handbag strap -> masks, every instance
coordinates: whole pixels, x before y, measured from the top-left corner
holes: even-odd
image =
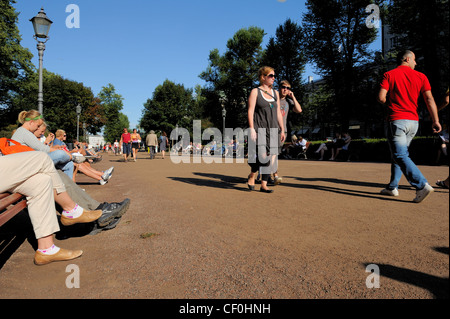
[[[277,101],[277,98],[271,94],[269,92],[258,87],[257,88],[257,89],[265,93],[270,96],[276,101]]]

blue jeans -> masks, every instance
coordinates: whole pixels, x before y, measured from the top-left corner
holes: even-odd
[[[65,152],[66,151],[61,150],[58,150],[48,153],[49,156],[52,160],[56,168],[61,170],[72,179],[73,177],[74,165],[70,158],[70,155]]]
[[[131,152],[131,143],[123,143],[122,145],[123,151],[123,155],[129,156]]]
[[[408,120],[398,120],[390,122],[388,125],[387,136],[388,143],[391,151],[391,180],[387,187],[390,190],[398,188],[399,182],[403,173],[410,184],[417,189],[423,189],[427,181],[426,179],[415,164],[410,158],[408,149],[412,140],[417,132],[419,124],[418,121]]]

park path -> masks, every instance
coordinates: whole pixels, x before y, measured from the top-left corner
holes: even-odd
[[[247,163],[173,164],[169,157],[150,160],[145,152],[140,152],[138,162],[123,163],[117,156],[105,154],[103,160],[94,166],[101,170],[113,165],[115,169],[112,179],[104,187],[79,174],[78,183],[97,201],[120,201],[127,197],[131,199],[130,208],[116,228],[93,236],[76,237],[56,242],[63,248],[84,249],[84,255],[71,263],[65,262],[38,267],[32,263],[33,249],[27,241],[23,242],[0,269],[0,298],[149,298],[153,299],[206,298],[271,298],[275,299],[330,298],[448,298],[449,258],[449,190],[439,189],[421,204],[411,203],[416,193],[402,178],[399,198],[384,197],[378,193],[389,179],[389,165],[385,163],[325,162],[311,160],[280,161],[279,170],[284,182],[271,194],[248,191],[245,184],[249,169]],[[449,174],[448,166],[420,166],[431,185]],[[80,269],[80,289],[66,288],[66,266],[73,263]],[[366,266],[376,264],[380,270],[380,289],[371,289],[366,286]]]

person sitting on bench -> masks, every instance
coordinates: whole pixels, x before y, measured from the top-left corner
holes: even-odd
[[[60,230],[56,213],[55,200],[63,210],[61,217],[61,223],[65,226],[70,226],[79,223],[88,223],[96,221],[102,214],[102,210],[88,211],[81,207],[73,201],[66,191],[65,187],[58,174],[50,157],[44,152],[31,151],[0,156],[0,193],[6,192],[19,193],[26,196],[29,214],[37,241],[38,247],[34,259],[35,264],[42,265],[57,261],[64,261],[80,257],[84,253],[80,250],[68,250],[57,247],[54,243],[54,234]]]

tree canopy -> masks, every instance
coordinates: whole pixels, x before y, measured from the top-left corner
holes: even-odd
[[[0,95],[0,116],[3,120],[0,124],[0,128],[7,124],[14,123],[17,116],[13,110],[12,100],[18,95],[22,94],[22,88],[28,80],[28,78],[33,72],[33,64],[31,63],[32,55],[29,50],[21,46],[21,37],[17,26],[18,14],[12,5],[17,2],[13,0],[3,1],[0,1]]]
[[[113,84],[109,83],[108,85],[103,87],[97,96],[101,103],[106,119],[104,127],[104,137],[105,141],[109,142],[113,142],[117,139],[119,139],[123,131],[123,127],[129,129],[129,124],[128,117],[120,111],[123,109],[123,97],[117,93]]]
[[[319,71],[327,82],[328,87],[334,92],[334,99],[330,107],[337,108],[335,123],[347,128],[351,118],[358,106],[355,102],[355,95],[358,91],[358,85],[362,79],[358,76],[358,68],[373,60],[373,55],[369,52],[368,47],[376,38],[376,29],[368,28],[366,24],[367,14],[365,9],[371,1],[363,0],[308,0],[306,4],[307,10],[303,17],[303,27],[306,33],[304,45],[309,60],[315,63]]]
[[[147,131],[154,130],[159,130],[164,131],[169,135],[172,130],[177,126],[189,129],[192,128],[192,121],[195,110],[195,101],[193,95],[192,89],[186,89],[183,84],[178,84],[166,79],[162,85],[157,86],[151,99],[150,97],[144,104],[144,108],[140,122],[140,126]]]
[[[386,23],[390,26],[392,32],[399,35],[398,40],[398,49],[409,49],[415,52],[418,63],[416,69],[426,74],[430,81],[433,90],[433,94],[439,99],[444,95],[449,85],[449,34],[450,30],[449,23],[449,0],[433,0],[429,1],[415,0],[389,0],[384,2],[387,9],[385,19]]]
[[[209,59],[209,64],[206,70],[200,74],[200,78],[207,82],[208,95],[212,102],[209,104],[210,108],[210,120],[217,125],[222,121],[222,106],[226,107],[227,115],[227,127],[245,127],[247,124],[247,100],[251,90],[254,86],[256,82],[257,72],[260,67],[260,63],[263,51],[262,46],[264,32],[261,28],[255,27],[239,29],[232,38],[228,40],[226,53],[220,55],[219,50],[215,49],[210,52]]]

